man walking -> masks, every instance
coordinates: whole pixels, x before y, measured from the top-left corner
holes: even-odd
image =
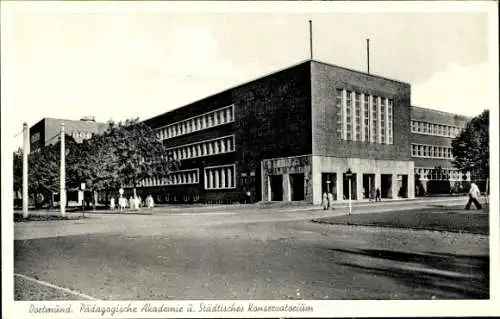
[[[376,188],[376,195],[375,199],[376,203],[377,201],[381,201],[381,193],[379,188]]]
[[[469,199],[466,205],[465,209],[468,210],[473,202],[477,209],[481,209],[482,207],[478,200],[480,193],[478,186],[473,182],[472,182],[470,187],[469,194]]]
[[[327,210],[329,207],[328,195],[327,192],[325,192],[323,193],[322,202],[323,206],[323,210]]]
[[[328,200],[328,208],[331,210],[333,210],[333,205],[332,207],[334,199],[332,192],[329,192],[327,196]]]

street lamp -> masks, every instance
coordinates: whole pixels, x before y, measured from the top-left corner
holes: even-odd
[[[345,176],[348,178],[349,196],[349,215],[350,215],[352,210],[351,197],[351,184],[352,172],[350,168],[347,168],[349,169],[345,172]]]
[[[82,207],[82,213],[84,217],[84,210],[85,204],[84,206],[85,191],[86,185],[85,183],[81,183],[82,199],[81,203]]]

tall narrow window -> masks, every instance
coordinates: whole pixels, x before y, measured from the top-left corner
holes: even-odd
[[[385,144],[386,140],[386,100],[385,98],[381,98],[380,117],[380,128],[381,140],[380,140],[382,144]]]
[[[387,134],[388,138],[388,144],[393,144],[393,102],[390,98],[388,101],[388,106],[387,110],[388,116],[388,122],[387,124],[388,130]]]
[[[353,140],[352,135],[353,130],[352,129],[352,93],[351,91],[347,91],[346,102],[346,140]]]
[[[356,92],[355,93],[355,140],[360,141],[361,141],[361,97],[360,93]]]
[[[364,139],[366,142],[370,142],[370,112],[369,99],[369,95],[365,94],[364,97]]]
[[[343,90],[341,89],[337,89],[336,92],[336,135],[338,140],[344,139],[343,138],[343,125],[342,116],[343,116],[342,112],[343,106]]]
[[[378,99],[376,96],[372,96],[372,115],[371,117],[372,121],[372,125],[371,130],[372,128],[371,141],[373,143],[377,143],[378,139],[378,126],[377,124],[378,112],[377,108],[378,104]]]
[[[235,165],[223,165],[225,166],[209,167],[205,167],[205,176],[209,178],[205,183],[205,189],[227,189],[236,187],[234,181],[235,171],[234,173]]]

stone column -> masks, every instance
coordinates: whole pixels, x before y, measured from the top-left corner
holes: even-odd
[[[311,175],[312,180],[311,182],[312,186],[312,190],[313,204],[316,205],[321,205],[322,201],[321,184],[321,171],[322,169],[320,163],[319,158],[315,156],[311,156],[312,160]]]
[[[381,174],[382,173],[378,172],[376,173],[375,174],[375,191],[378,188],[381,192]]]
[[[337,171],[336,174],[336,197],[338,201],[343,201],[343,171]]]
[[[291,201],[291,191],[290,182],[290,178],[289,174],[286,173],[282,175],[283,177],[283,201]]]
[[[357,196],[357,200],[362,200],[363,198],[363,181],[362,176],[363,176],[361,171],[357,171],[359,172],[356,172],[356,178]]]
[[[392,174],[392,199],[394,199],[398,198],[399,187],[397,177],[398,174]]]

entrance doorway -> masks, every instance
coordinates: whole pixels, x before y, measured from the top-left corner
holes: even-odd
[[[363,198],[366,199],[374,199],[375,193],[375,174],[363,174]]]
[[[270,194],[270,200],[273,201],[282,201],[283,199],[283,176],[281,175],[271,175],[269,176]]]
[[[355,173],[352,173],[351,177],[349,178],[344,173],[343,176],[343,199],[348,201],[349,197],[349,181],[350,178],[351,187],[351,200],[356,200],[357,198],[357,187],[356,180],[357,178]]]
[[[397,184],[398,190],[398,197],[405,198],[409,197],[408,196],[408,175],[397,175],[397,180],[398,186]]]
[[[299,173],[295,174],[291,174],[289,175],[290,183],[291,197],[290,197],[292,201],[300,201],[305,199],[304,192],[304,174],[302,173]]]
[[[337,200],[337,187],[336,183],[337,179],[336,173],[322,173],[322,189],[321,194],[331,192],[333,195],[334,200]]]
[[[392,198],[392,175],[390,174],[381,174],[381,198]]]

